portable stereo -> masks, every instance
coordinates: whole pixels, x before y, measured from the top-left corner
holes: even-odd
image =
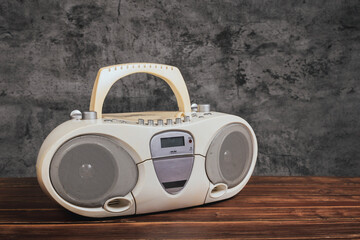
[[[44,192],[65,208],[77,214],[92,217],[107,217],[147,213],[195,206],[230,198],[239,192],[248,181],[254,169],[257,156],[257,141],[253,129],[245,120],[237,116],[210,111],[210,105],[206,104],[195,106],[191,105],[186,85],[178,68],[167,65],[148,63],[130,63],[101,68],[98,72],[93,88],[89,111],[82,112],[75,110],[70,114],[71,120],[62,123],[49,134],[43,143],[37,159],[37,178]],[[176,97],[179,110],[174,112],[169,111],[103,114],[102,109],[105,97],[113,84],[120,79],[133,73],[147,73],[161,78],[170,86]]]

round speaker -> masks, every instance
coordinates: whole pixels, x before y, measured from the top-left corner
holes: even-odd
[[[134,160],[126,150],[117,142],[109,138],[97,135],[83,135],[72,139],[66,142],[57,150],[52,159],[50,167],[50,178],[53,186],[58,194],[67,201],[75,205],[85,207],[100,207],[110,198],[116,196],[124,196],[134,189],[138,176],[138,170]]]
[[[230,188],[237,186],[246,176],[250,168],[253,155],[253,144],[251,134],[248,128],[242,124],[230,124],[219,130],[219,131],[212,141],[206,156],[206,171],[210,180],[213,184],[224,183]]]

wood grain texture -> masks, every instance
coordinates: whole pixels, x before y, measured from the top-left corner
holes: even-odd
[[[0,239],[139,239],[237,239],[241,238],[252,239],[322,239],[327,238],[350,239],[360,239],[360,178],[310,177],[253,177],[245,188],[234,198],[220,202],[192,208],[144,215],[101,219],[94,219],[76,215],[64,209],[48,198],[40,189],[35,178],[0,178]]]

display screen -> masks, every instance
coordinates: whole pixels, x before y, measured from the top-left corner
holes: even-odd
[[[183,136],[179,137],[175,137],[165,138],[161,138],[161,148],[176,147],[180,146],[184,146],[185,145],[184,138]]]

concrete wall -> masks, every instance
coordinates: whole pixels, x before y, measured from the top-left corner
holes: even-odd
[[[317,175],[360,176],[360,84],[359,80],[360,56],[360,6],[359,1],[204,1],[26,1],[3,0],[0,6],[0,176],[35,176],[35,165],[37,154],[43,140],[53,128],[68,119],[68,115],[72,109],[88,109],[93,82],[100,67],[127,62],[150,62],[170,64],[179,67],[185,79],[193,102],[211,103],[214,110],[238,115],[244,118],[253,126],[259,140],[259,155],[255,175]],[[105,103],[105,111],[118,112],[176,109],[175,99],[167,85],[158,79],[142,73],[118,82],[113,88]]]

